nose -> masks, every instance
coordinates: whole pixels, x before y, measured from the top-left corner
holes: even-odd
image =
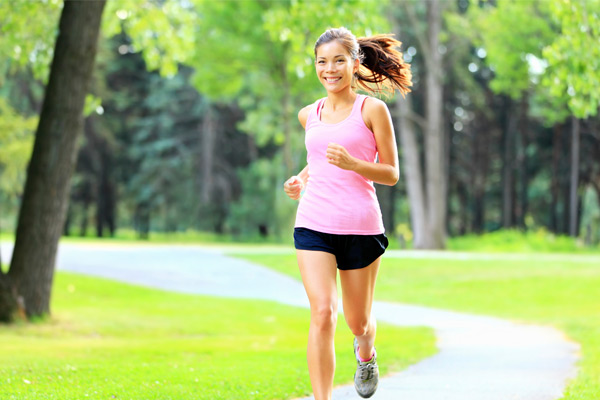
[[[329,62],[328,64],[327,62],[326,69],[328,71],[334,71],[335,68],[333,67],[335,66],[334,62]]]

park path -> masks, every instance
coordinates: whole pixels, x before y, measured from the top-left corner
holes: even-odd
[[[401,372],[382,379],[374,400],[552,400],[560,398],[568,380],[575,376],[578,346],[564,338],[560,332],[550,327],[527,325],[499,319],[409,305],[375,302],[374,311],[378,320],[401,326],[427,326],[435,330],[439,352]],[[140,285],[181,292],[239,298],[266,299],[294,306],[309,307],[301,282],[261,266],[226,256],[221,249],[196,246],[135,246],[115,244],[76,244],[64,243],[60,245],[57,263],[59,269],[108,278]],[[351,385],[335,389],[334,400],[360,399]],[[4,262],[10,257],[11,244],[1,243],[1,252]],[[402,257],[402,253],[395,252],[389,256]],[[386,356],[380,355],[380,363]]]

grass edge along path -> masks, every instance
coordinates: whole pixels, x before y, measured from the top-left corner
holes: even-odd
[[[536,254],[522,254],[516,259],[501,253],[488,258],[480,257],[453,259],[450,253],[448,258],[399,258],[384,257],[380,271],[375,296],[379,300],[415,304],[469,313],[499,317],[522,322],[553,326],[581,345],[582,358],[579,363],[577,377],[568,385],[563,398],[567,400],[600,400],[600,298],[597,294],[600,286],[600,256],[597,262],[583,256],[579,262],[576,254],[569,260],[559,256],[555,261],[548,258],[536,259]],[[244,254],[240,251],[231,255],[269,267],[299,279],[295,255]]]
[[[55,281],[52,306],[53,316],[42,321],[0,326],[0,396],[3,400],[52,399],[196,399],[207,398],[230,399],[290,399],[310,394],[310,387],[305,358],[305,347],[309,310],[265,301],[238,300],[174,293],[58,271]],[[432,331],[426,328],[400,328],[381,325],[379,344],[388,359],[382,373],[399,370],[435,353],[435,339]],[[355,365],[350,347],[351,333],[339,325],[336,340],[338,364],[336,384],[351,383]]]

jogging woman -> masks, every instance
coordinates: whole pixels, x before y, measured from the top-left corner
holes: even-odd
[[[347,28],[327,29],[315,43],[315,66],[317,76],[328,95],[299,111],[298,117],[306,132],[307,165],[299,174],[288,179],[284,185],[285,192],[291,199],[300,199],[295,223],[294,238],[299,268],[310,305],[311,315],[307,354],[309,373],[315,400],[331,400],[335,367],[334,338],[338,312],[337,269],[341,280],[344,317],[354,336],[354,352],[357,362],[357,370],[354,377],[355,388],[360,396],[367,398],[374,394],[378,384],[377,354],[375,348],[376,322],[371,313],[376,279],[382,255],[388,245],[373,182],[388,185],[395,185],[399,176],[397,147],[391,118],[386,104],[382,100],[355,93],[358,87],[369,93],[398,90],[403,94],[410,92],[411,78],[410,69],[397,49],[400,43],[389,34],[357,39]]]

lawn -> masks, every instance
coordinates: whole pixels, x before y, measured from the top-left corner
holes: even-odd
[[[51,399],[221,399],[288,399],[309,394],[310,388],[305,359],[305,346],[309,316],[308,310],[281,305],[272,302],[235,300],[173,293],[62,272],[56,275],[52,304],[53,316],[39,322],[0,326],[0,398],[4,400]],[[382,365],[382,373],[401,369],[435,352],[435,340],[431,331],[425,328],[400,328],[381,325],[377,343],[386,358]],[[352,336],[340,320],[336,341],[338,365],[335,384],[351,382],[355,366],[351,350]]]
[[[600,395],[600,256],[557,255],[547,254],[541,256],[534,253],[515,255],[501,253],[485,256],[475,253],[457,256],[450,252],[445,256],[437,254],[435,258],[415,258],[409,253],[396,252],[397,258],[386,256],[383,261],[375,295],[377,299],[430,306],[553,326],[563,331],[571,339],[581,344],[582,354],[578,376],[568,387],[564,399],[575,400],[599,400]],[[236,255],[299,278],[294,255],[265,255],[240,253]]]

